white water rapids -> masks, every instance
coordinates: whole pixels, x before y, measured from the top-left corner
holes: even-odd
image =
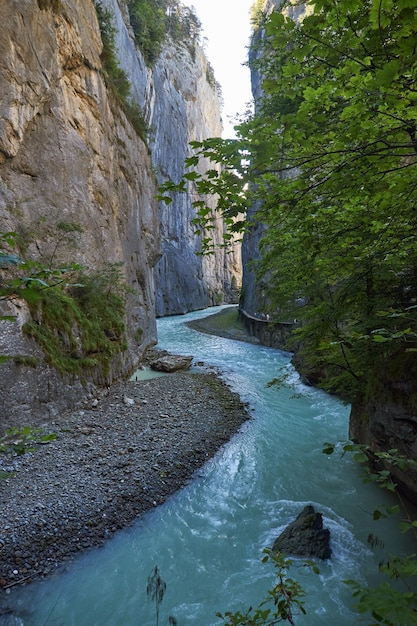
[[[142,519],[131,529],[121,532],[106,545],[81,557],[62,576],[25,588],[12,590],[10,601],[20,616],[7,623],[29,626],[53,625],[76,626],[156,626],[155,606],[146,596],[147,577],[156,564],[167,587],[160,609],[159,624],[166,626],[169,616],[175,616],[178,626],[220,626],[216,612],[244,610],[263,599],[275,581],[273,567],[261,562],[264,548],[270,547],[278,534],[310,502],[323,514],[324,524],[331,532],[332,558],[319,564],[320,575],[312,574],[297,561],[289,574],[299,580],[306,592],[305,607],[307,615],[296,616],[296,626],[351,626],[359,622],[346,578],[373,584],[379,581],[378,562],[393,552],[410,551],[410,538],[398,533],[398,520],[372,521],[372,510],[390,499],[374,486],[362,483],[359,468],[351,459],[338,453],[328,456],[322,453],[322,443],[347,440],[349,408],[323,392],[303,385],[290,363],[290,355],[274,349],[199,333],[186,327],[185,322],[217,312],[221,307],[182,316],[160,319],[158,323],[159,348],[178,354],[192,354],[198,360],[219,368],[224,378],[250,406],[253,419],[203,468],[189,485]],[[290,386],[267,388],[268,381],[284,373],[289,374]],[[371,532],[386,545],[372,550],[366,541]]]

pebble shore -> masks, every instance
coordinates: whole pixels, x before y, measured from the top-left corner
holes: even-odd
[[[45,432],[56,434],[56,439],[48,443],[36,444],[33,451],[20,455],[0,455],[0,469],[14,474],[0,482],[0,595],[17,584],[26,584],[38,578],[51,575],[82,551],[101,545],[118,530],[130,525],[148,510],[162,503],[190,480],[195,472],[229,440],[249,417],[248,409],[215,372],[203,367],[200,371],[167,374],[161,377],[136,382],[130,381],[113,385],[105,394],[91,401],[86,406],[45,425]]]

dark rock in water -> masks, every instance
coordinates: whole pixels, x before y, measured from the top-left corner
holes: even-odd
[[[183,371],[189,369],[193,360],[193,356],[186,356],[166,354],[158,358],[150,364],[150,365],[153,370],[165,372]]]
[[[312,505],[308,505],[304,509],[293,522],[288,525],[287,527],[275,541],[273,545],[273,550],[278,551],[290,555],[306,557],[317,557],[321,559],[327,559],[331,557],[330,538],[330,530],[323,528],[323,523],[322,514],[316,511]]]

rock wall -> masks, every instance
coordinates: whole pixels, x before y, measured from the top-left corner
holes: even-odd
[[[207,60],[201,48],[196,46],[193,56],[186,47],[181,50],[172,45],[165,49],[155,67],[154,75],[155,97],[150,104],[147,116],[152,132],[151,152],[160,183],[168,179],[178,182],[184,172],[183,162],[191,154],[189,141],[200,141],[208,137],[221,136],[222,128],[217,87],[210,78],[211,74]],[[187,194],[177,194],[170,205],[160,204],[160,216],[162,247],[162,257],[155,267],[156,301],[157,316],[177,314],[214,305],[237,302],[241,279],[240,245],[227,252],[219,246],[213,255],[201,257],[201,237],[195,237],[192,221],[196,214],[191,202],[198,198],[190,181]],[[223,221],[218,218],[213,236],[216,242],[222,243]],[[201,170],[212,168],[212,163],[201,163]],[[214,210],[215,198],[207,201]]]
[[[131,83],[131,92],[152,130],[148,145],[138,136],[104,82],[100,57],[102,42],[94,4],[91,0],[62,0],[55,2],[12,0],[13,8],[3,0],[0,4],[0,207],[1,232],[16,231],[26,237],[30,257],[57,262],[73,261],[100,270],[107,263],[121,263],[129,289],[126,326],[128,347],[106,374],[93,377],[101,384],[108,384],[132,370],[148,346],[157,342],[155,316],[204,307],[215,302],[214,293],[228,292],[239,271],[223,254],[207,262],[193,255],[199,245],[190,228],[191,202],[185,196],[168,209],[159,208],[156,198],[158,180],[180,172],[188,141],[220,133],[219,98],[202,73],[208,64],[197,47],[195,63],[186,48],[168,44],[154,69],[149,69],[135,46],[126,8],[122,1],[104,0],[102,4],[113,16],[119,60]],[[1,365],[0,392],[0,419],[17,417],[23,405],[20,391],[26,390],[25,412],[33,417],[52,416],[92,392],[91,386],[58,374],[44,362],[33,369],[11,360]],[[40,353],[38,347],[19,333],[26,311],[13,323],[0,320],[0,354],[10,355]],[[58,236],[61,223],[79,225],[75,246]],[[23,312],[24,302],[3,302],[2,307],[8,315],[16,304]],[[154,271],[164,249],[165,257]]]
[[[152,131],[151,152],[160,183],[168,179],[178,181],[184,172],[184,159],[192,154],[188,142],[201,140],[222,135],[218,88],[210,79],[211,73],[205,55],[200,47],[196,46],[193,54],[186,48],[180,49],[171,44],[164,51],[156,65],[154,73],[155,97],[149,108],[147,117]],[[197,198],[192,182],[188,184],[189,193],[176,195],[170,205],[160,204],[162,256],[155,268],[156,298],[156,311],[158,316],[177,314],[218,304],[237,302],[241,271],[240,246],[235,246],[229,253],[219,247],[214,255],[201,256],[201,237],[196,237],[191,223],[196,214],[191,202]],[[222,220],[218,217],[213,235],[216,242],[221,243],[224,228]],[[201,163],[201,169],[209,169],[213,165]],[[216,200],[212,199],[207,203],[214,208]]]
[[[123,358],[108,375],[107,383],[133,366],[147,345],[155,343],[156,335],[153,268],[160,255],[159,222],[155,198],[156,184],[148,148],[139,138],[107,90],[101,72],[100,54],[102,49],[100,31],[93,2],[81,0],[62,0],[60,10],[40,9],[36,1],[14,0],[12,12],[5,2],[0,3],[0,216],[2,231],[17,231],[29,241],[29,254],[35,258],[74,261],[92,268],[101,268],[107,263],[123,263],[127,283],[132,290],[129,300],[127,325],[129,346]],[[25,388],[28,376],[32,381],[48,377],[41,365],[29,373],[24,366],[14,372],[12,364],[2,364],[1,390],[4,415],[19,411],[20,402],[9,393],[9,376],[13,375],[17,387]],[[49,378],[49,388],[40,382],[30,402],[33,411],[53,413],[74,400],[59,388],[55,375]],[[58,223],[79,224],[80,230],[76,247],[70,250],[57,244],[59,236]],[[5,355],[14,348],[6,343],[0,347]],[[135,338],[138,329],[142,330],[139,344]]]
[[[254,218],[259,207],[255,205],[248,212],[248,220],[253,222],[253,226],[244,237],[242,244],[242,262],[243,266],[242,285],[242,293],[239,306],[251,316],[255,316],[268,308],[268,303],[265,298],[265,281],[269,280],[266,276],[260,280],[256,278],[256,263],[260,260],[259,242],[264,232],[265,226]],[[249,54],[249,63],[251,70],[251,88],[256,110],[262,98],[262,76],[260,70],[253,65],[260,56],[259,43],[265,35],[262,27],[253,34]],[[294,0],[294,6],[287,6],[285,12],[292,20],[299,20],[305,12],[305,6],[297,0]],[[284,0],[265,0],[264,12],[268,15],[274,11],[279,10]]]
[[[259,243],[266,227],[255,218],[259,206],[254,205],[248,210],[247,219],[253,223],[252,228],[245,234],[242,244],[242,261],[243,267],[241,296],[239,305],[248,315],[256,317],[264,312],[268,304],[265,299],[263,281],[256,278],[256,265],[260,258]],[[251,88],[256,112],[262,97],[262,75],[258,68],[254,67],[254,63],[259,57],[260,53],[258,45],[264,36],[264,32],[261,27],[253,34],[249,52],[249,64],[251,72]],[[264,13],[269,14],[281,6],[283,0],[265,0]],[[250,325],[246,326],[250,329]]]
[[[127,24],[127,16],[118,10],[118,0],[103,0],[102,4],[115,16],[116,38],[121,66],[127,73],[132,85],[132,93],[143,108],[145,118],[150,130],[149,140],[152,162],[160,184],[170,178],[178,183],[184,172],[184,161],[192,153],[188,143],[222,135],[222,128],[219,92],[203,50],[199,44],[191,47],[168,41],[153,68],[146,68],[142,56],[135,46],[132,33]],[[201,237],[196,237],[191,221],[196,216],[191,202],[199,198],[189,182],[189,193],[175,196],[171,205],[159,204],[162,253],[161,258],[155,267],[156,316],[180,314],[214,305],[237,302],[241,281],[241,265],[240,244],[228,252],[220,248],[210,258],[197,255],[201,249]],[[213,236],[216,241],[221,242],[224,226],[219,218]],[[207,169],[213,165],[201,163],[201,167]],[[214,209],[215,199],[209,201]]]
[[[349,437],[354,441],[368,446],[374,452],[383,452],[389,450],[396,450],[407,458],[417,460],[417,397],[415,381],[417,376],[417,363],[413,352],[407,352],[401,351],[391,359],[384,369],[376,372],[369,372],[367,393],[366,397],[358,399],[352,404],[349,427]],[[403,471],[397,466],[392,473],[408,497],[417,503],[417,469],[409,468]]]

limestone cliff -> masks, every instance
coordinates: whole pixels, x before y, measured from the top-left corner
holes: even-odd
[[[210,263],[194,257],[198,244],[189,224],[192,215],[190,198],[183,197],[174,207],[159,210],[156,200],[157,180],[180,172],[188,141],[221,132],[218,96],[206,77],[207,62],[197,46],[195,63],[188,48],[168,43],[153,70],[147,68],[135,42],[123,1],[107,0],[102,3],[112,14],[119,63],[131,82],[131,94],[152,130],[147,144],[138,136],[113,94],[105,85],[101,60],[102,40],[93,0],[15,0],[11,3],[0,0],[0,232],[17,231],[25,242],[27,255],[46,264],[76,262],[99,271],[109,264],[120,264],[128,287],[126,329],[127,348],[114,360],[108,372],[89,372],[85,380],[106,384],[130,371],[148,346],[156,343],[156,295],[159,315],[204,307],[214,302],[214,292],[228,291],[236,272],[223,254]],[[36,355],[38,366],[29,370],[18,358],[2,364],[0,383],[0,415],[3,420],[17,415],[43,418],[69,406],[88,393],[89,385],[75,377],[62,376],[44,361],[38,346],[19,331],[29,314],[26,304],[19,299],[3,300],[0,315],[16,315],[16,322],[0,321],[0,355]],[[76,226],[74,237],[61,237],[63,226]],[[154,275],[154,268],[162,254],[161,231],[165,256]]]
[[[222,135],[219,91],[206,57],[200,45],[187,46],[168,40],[153,68],[146,68],[142,55],[135,45],[126,17],[118,9],[118,0],[104,0],[103,4],[114,14],[117,32],[116,39],[121,66],[129,76],[135,98],[142,106],[147,124],[150,130],[149,142],[153,164],[160,184],[170,178],[177,183],[184,172],[184,159],[191,155],[189,142]],[[156,314],[160,316],[182,313],[225,302],[236,302],[241,281],[240,245],[228,253],[219,247],[214,256],[202,257],[197,254],[201,248],[201,238],[195,236],[191,221],[196,216],[191,201],[197,199],[190,182],[189,193],[176,196],[170,206],[160,203],[159,214],[161,233],[162,255],[155,268]],[[214,237],[216,241],[222,242],[223,223],[218,219]]]
[[[184,158],[190,156],[189,141],[199,141],[210,136],[221,136],[222,128],[219,107],[219,97],[216,85],[212,79],[207,60],[200,47],[195,47],[194,59],[186,48],[181,51],[171,46],[166,48],[157,63],[154,71],[155,97],[148,110],[147,118],[152,131],[151,152],[160,182],[170,179],[178,181],[183,173]],[[195,236],[191,221],[196,216],[191,202],[197,197],[190,182],[188,194],[176,195],[170,205],[160,204],[160,216],[162,247],[162,256],[155,268],[156,296],[156,308],[158,316],[183,313],[213,305],[237,301],[237,292],[240,285],[240,247],[236,246],[231,252],[227,253],[219,246],[213,256],[198,256],[201,249],[201,238]],[[214,235],[216,241],[221,244],[224,224],[219,218]],[[215,198],[208,202],[214,209]],[[207,163],[207,169],[212,166]]]
[[[263,281],[256,278],[256,265],[260,259],[259,244],[265,229],[264,225],[255,219],[256,212],[259,210],[259,206],[252,206],[248,211],[247,219],[253,223],[253,227],[245,235],[242,244],[242,262],[243,266],[242,285],[240,308],[250,316],[256,317],[264,312],[268,304],[265,300]],[[249,64],[251,71],[251,87],[256,113],[262,96],[262,75],[255,63],[258,59],[260,54],[258,42],[264,37],[264,31],[262,27],[253,33],[249,54]],[[282,0],[265,0],[264,13],[268,15],[282,4]]]

